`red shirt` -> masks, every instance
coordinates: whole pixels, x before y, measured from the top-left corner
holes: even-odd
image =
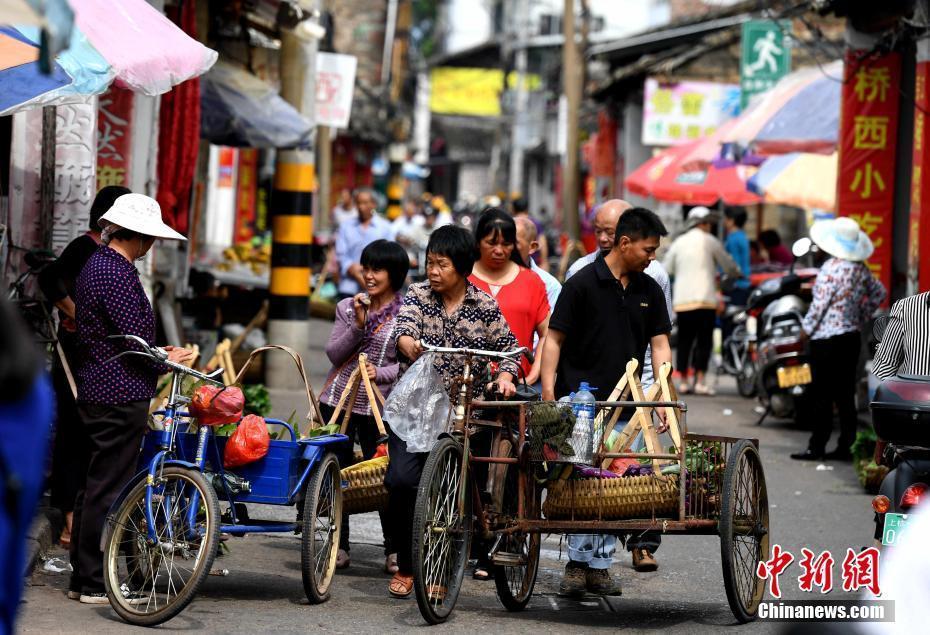
[[[496,296],[489,284],[472,274],[468,278],[473,284],[496,299],[502,314],[519,344],[533,350],[533,337],[537,326],[548,318],[550,311],[545,285],[539,276],[526,268],[521,266],[518,274],[510,284],[495,286]],[[521,363],[524,373],[529,373],[531,366],[524,356]]]

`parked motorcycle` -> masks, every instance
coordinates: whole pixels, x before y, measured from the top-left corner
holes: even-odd
[[[899,375],[882,381],[877,388],[870,406],[874,430],[878,439],[876,450],[876,462],[891,469],[883,478],[878,494],[872,500],[872,507],[875,514],[875,539],[885,546],[893,546],[908,521],[908,512],[917,506],[923,498],[930,497],[930,376]],[[880,340],[889,319],[885,316],[876,320],[872,330],[875,338]]]
[[[786,275],[767,280],[751,292],[747,305],[747,332],[755,336],[755,358],[754,362],[756,394],[765,410],[756,423],[760,426],[769,414],[781,418],[794,418],[799,424],[807,409],[804,404],[812,379],[811,364],[801,325],[810,300],[810,287],[817,270],[796,271],[795,264],[798,259],[810,253],[813,245],[809,238],[804,237],[795,242],[791,249],[796,259]],[[755,317],[755,329],[749,319]]]

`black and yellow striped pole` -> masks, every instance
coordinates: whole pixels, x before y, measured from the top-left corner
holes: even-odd
[[[301,352],[306,351],[309,345],[309,302],[313,227],[312,206],[315,181],[313,153],[305,150],[279,150],[271,199],[272,244],[269,304],[268,341],[273,344],[285,344]],[[282,356],[268,356],[266,368],[266,381],[270,388],[298,388],[302,383],[289,360]]]

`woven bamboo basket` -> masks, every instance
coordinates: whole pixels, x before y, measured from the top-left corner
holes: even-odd
[[[341,475],[343,482],[343,501],[344,511],[349,514],[354,514],[385,510],[388,502],[388,492],[384,485],[389,459],[385,456],[372,459],[358,463],[341,470]]]
[[[588,479],[560,480],[549,483],[543,511],[547,519],[604,520],[614,520],[668,516],[677,512],[679,501],[678,475],[645,476],[602,479]]]

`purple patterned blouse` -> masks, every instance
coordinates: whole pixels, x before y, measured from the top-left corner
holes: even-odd
[[[75,288],[76,319],[79,344],[79,353],[76,377],[79,402],[113,405],[151,399],[155,394],[158,375],[169,371],[166,365],[138,356],[127,356],[106,364],[106,360],[126,350],[139,348],[134,343],[123,340],[109,340],[106,336],[118,334],[134,334],[151,343],[155,340],[155,317],[150,303],[145,295],[135,266],[119,253],[106,246],[100,246],[87,262],[76,281]]]

